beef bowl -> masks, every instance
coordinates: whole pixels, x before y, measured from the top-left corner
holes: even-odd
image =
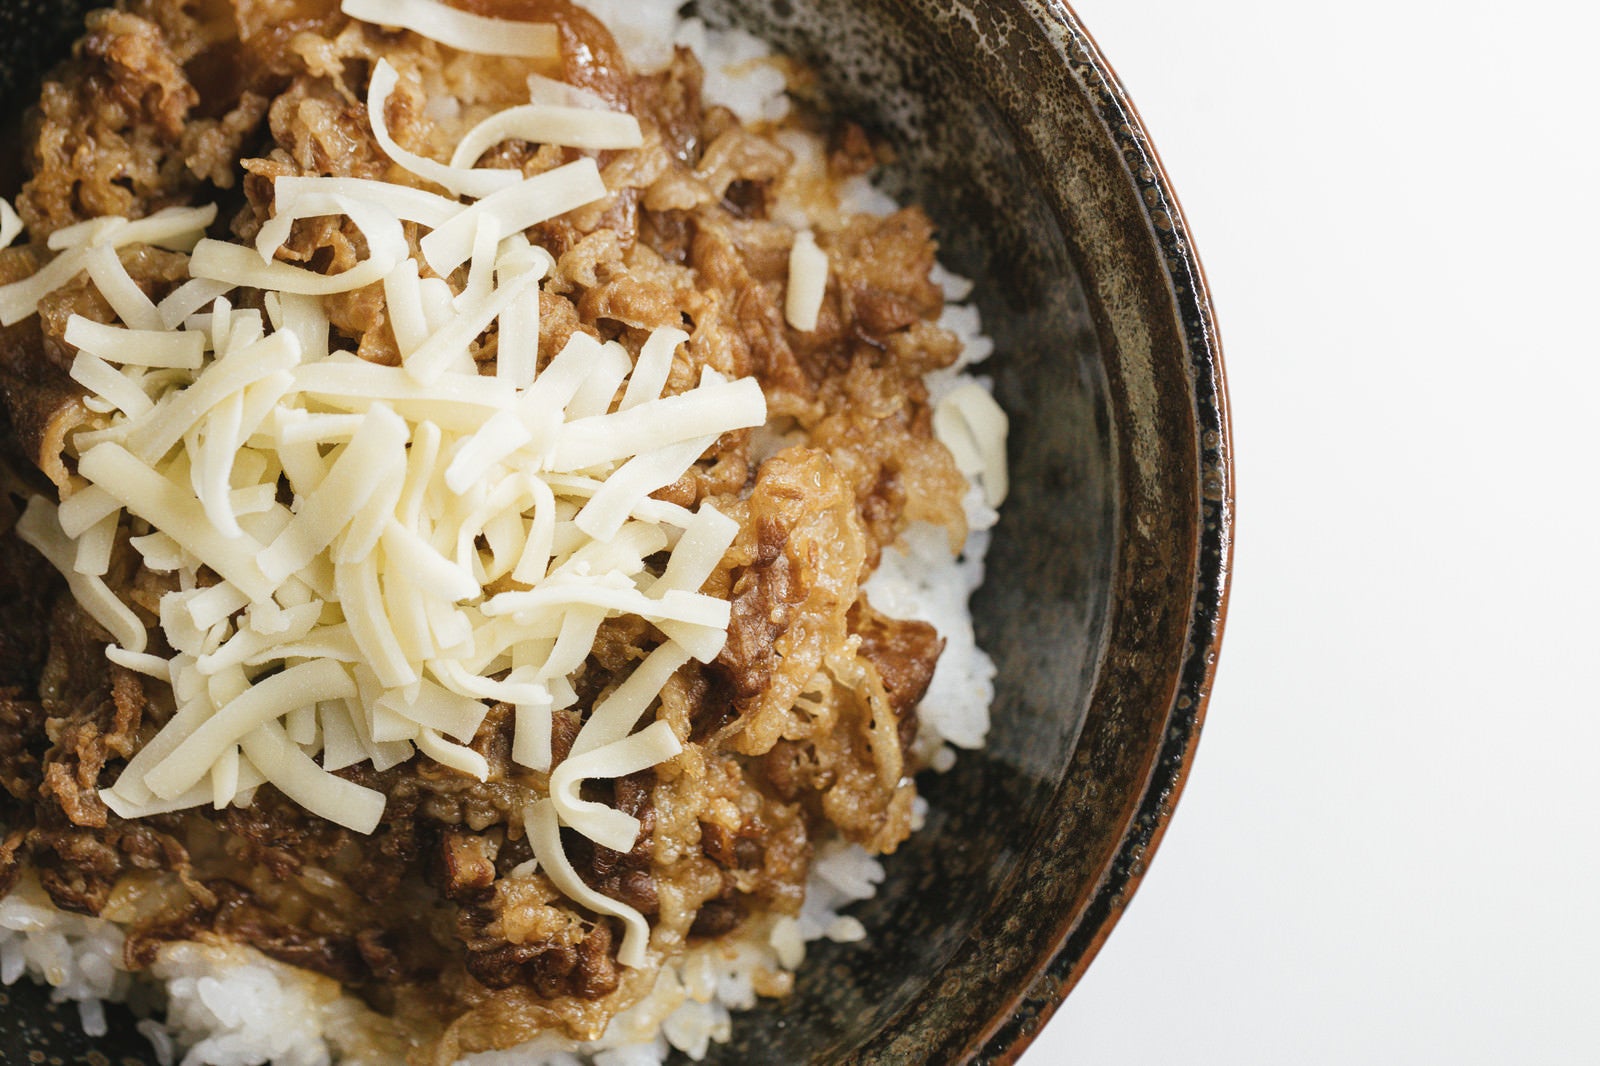
[[[1009,489],[971,608],[978,642],[996,665],[988,743],[918,775],[920,828],[882,860],[886,876],[876,894],[849,909],[866,936],[817,940],[788,993],[734,1014],[730,1038],[704,1051],[714,1064],[1014,1062],[1093,959],[1151,861],[1194,756],[1220,643],[1231,559],[1234,486],[1221,354],[1203,274],[1178,204],[1129,99],[1076,15],[1060,0],[695,0],[690,11],[708,27],[742,27],[797,63],[788,89],[826,125],[845,118],[865,131],[879,188],[931,217],[942,266],[966,278],[994,354],[980,366],[1009,422]],[[85,1036],[76,1007],[52,1004],[49,989],[21,980],[0,993],[0,1056],[9,1061],[156,1063],[158,1056],[126,1007],[108,1007],[104,1035]],[[92,3],[2,0],[0,17],[0,92],[12,144],[45,72],[67,55]],[[0,193],[14,197],[21,177],[8,150]],[[560,5],[506,0],[505,10]],[[619,22],[629,5],[601,4]]]

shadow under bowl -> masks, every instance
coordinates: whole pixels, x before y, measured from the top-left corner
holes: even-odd
[[[1231,551],[1232,475],[1220,352],[1203,277],[1176,202],[1128,98],[1073,12],[1048,0],[699,0],[699,12],[712,23],[745,25],[816,69],[824,105],[886,137],[899,154],[888,188],[903,201],[923,204],[938,225],[945,265],[978,281],[975,296],[997,354],[983,366],[1011,420],[1011,491],[974,607],[980,641],[999,666],[989,747],[920,782],[931,807],[927,828],[891,857],[880,895],[855,910],[870,932],[869,945],[816,944],[792,996],[737,1017],[731,1044],[712,1050],[710,1063],[783,1066],[798,1063],[997,1063],[1013,1061],[1081,975],[1135,889],[1170,814],[1194,751],[1221,635]],[[113,1012],[113,1033],[95,1042],[82,1037],[74,1010],[50,1008],[46,992],[21,984],[0,995],[0,1056],[6,1061],[153,1062],[126,1014]],[[36,88],[40,68],[66,54],[87,3],[0,2],[0,98],[13,116]]]

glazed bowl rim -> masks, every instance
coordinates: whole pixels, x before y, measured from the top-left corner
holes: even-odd
[[[1022,0],[1039,26],[1061,52],[1062,61],[1076,48],[1085,61],[1078,70],[1094,75],[1088,84],[1080,73],[1078,83],[1086,95],[1100,95],[1095,107],[1102,127],[1120,148],[1129,181],[1147,192],[1139,198],[1144,228],[1158,256],[1191,367],[1203,367],[1210,376],[1197,375],[1189,413],[1199,434],[1216,433],[1215,446],[1197,450],[1194,477],[1205,478],[1204,451],[1215,451],[1216,492],[1197,492],[1197,499],[1217,503],[1216,522],[1198,521],[1194,581],[1186,608],[1186,641],[1179,681],[1169,707],[1157,752],[1136,802],[1129,808],[1116,842],[1086,906],[1062,916],[1044,938],[1030,977],[981,1032],[968,1058],[981,1063],[1013,1064],[1035,1039],[1095,958],[1137,889],[1167,829],[1190,772],[1210,698],[1227,608],[1233,564],[1234,486],[1231,421],[1221,343],[1205,271],[1190,236],[1191,228],[1143,119],[1109,60],[1068,0]],[[1148,170],[1148,180],[1137,180],[1133,166]],[[1199,393],[1209,386],[1209,415]],[[1156,213],[1164,213],[1166,226],[1156,224]]]

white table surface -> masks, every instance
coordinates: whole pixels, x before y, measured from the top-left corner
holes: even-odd
[[[1085,978],[1022,1060],[1024,1065],[1600,1064],[1600,705],[1599,479],[1600,91],[1593,51],[1600,20],[1593,5],[1354,0],[1337,6],[1265,0],[1077,0],[1076,7],[1137,102],[1181,199],[1213,288],[1232,393],[1238,500],[1235,584],[1216,686],[1190,784],[1145,883]]]

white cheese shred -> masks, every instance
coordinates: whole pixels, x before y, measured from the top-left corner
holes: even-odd
[[[15,210],[9,200],[0,198],[0,249],[10,247],[21,234],[25,227],[20,217]]]
[[[58,255],[34,274],[15,282],[0,287],[0,326],[9,327],[35,314],[39,303],[43,297],[64,285],[85,268],[88,253],[82,249],[74,249]]]
[[[439,185],[456,194],[479,198],[518,183],[522,178],[520,172],[513,170],[473,169],[469,166],[459,167],[437,162],[405,149],[396,142],[389,131],[386,114],[388,101],[398,84],[399,74],[387,60],[379,58],[369,81],[367,104],[370,124],[378,144],[389,157],[406,170],[423,179]]]
[[[816,328],[827,286],[829,267],[827,255],[818,246],[811,231],[801,231],[796,235],[788,260],[788,281],[785,305],[785,317],[791,328],[808,333]]]
[[[548,144],[587,150],[620,150],[640,147],[644,143],[637,118],[625,113],[564,106],[529,104],[505,109],[479,123],[460,140],[451,161],[453,168],[472,167],[487,150],[507,140],[517,140],[532,144]]]
[[[260,681],[221,708],[178,745],[166,758],[144,775],[144,785],[154,794],[167,800],[181,794],[199,781],[228,745],[237,743],[263,724],[272,722],[301,706],[327,700],[356,697],[356,688],[342,664],[322,659],[289,668]]]
[[[623,853],[633,849],[641,828],[639,820],[615,808],[580,798],[580,787],[585,780],[622,777],[656,765],[679,754],[683,750],[667,721],[657,721],[639,732],[583,753],[571,755],[556,768],[550,779],[550,794],[561,822],[601,845]]]
[[[206,347],[206,335],[199,332],[175,332],[164,328],[134,329],[104,325],[79,315],[71,315],[64,334],[66,343],[102,359],[128,366],[198,370],[202,364]]]
[[[561,845],[559,817],[552,800],[542,800],[530,805],[525,814],[525,828],[539,868],[555,886],[575,902],[597,913],[617,917],[624,924],[624,937],[618,953],[619,963],[634,968],[643,968],[648,961],[649,925],[636,909],[590,889],[577,874]]]
[[[91,280],[116,314],[130,327],[141,330],[159,329],[161,325],[160,315],[155,306],[128,274],[116,249],[102,245],[91,248],[86,257],[86,268]]]
[[[526,179],[480,200],[422,238],[420,248],[428,264],[442,276],[452,272],[470,257],[480,218],[490,216],[495,219],[502,234],[518,232],[605,197],[607,191],[594,160],[586,157]]]
[[[690,656],[681,646],[669,641],[659,646],[608,696],[594,707],[572,746],[571,756],[580,756],[616,743],[628,736],[672,674],[687,662]]]
[[[167,533],[174,541],[255,600],[270,599],[274,585],[261,573],[256,557],[262,548],[249,537],[226,538],[211,522],[190,489],[163,476],[114,443],[103,443],[80,458],[78,472],[116,496],[127,510]]]
[[[190,252],[216,218],[217,208],[214,203],[195,207],[168,207],[136,221],[113,217],[94,219],[56,230],[48,238],[46,247],[57,251],[80,247],[106,245],[115,248],[142,243],[182,252]]]
[[[462,51],[481,54],[556,60],[561,55],[559,34],[554,24],[517,21],[481,16],[452,8],[435,0],[342,0],[341,11],[353,18],[375,24],[406,29],[437,42]]]
[[[241,745],[245,754],[264,776],[289,798],[308,810],[358,833],[370,834],[380,822],[386,802],[382,793],[343,779],[319,766],[296,745],[275,721],[264,721],[242,738]]]
[[[76,548],[62,531],[56,516],[56,507],[42,497],[34,496],[15,527],[18,536],[37,550],[65,578],[74,597],[90,616],[101,625],[129,652],[143,653],[147,645],[147,633],[144,623],[109,588],[100,577],[82,574],[76,570]]]
[[[969,380],[957,386],[944,396],[935,407],[933,423],[936,438],[948,448],[962,473],[978,480],[983,489],[986,503],[992,508],[1000,506],[1008,492],[1006,445],[1009,426],[1006,414],[986,388]]]

